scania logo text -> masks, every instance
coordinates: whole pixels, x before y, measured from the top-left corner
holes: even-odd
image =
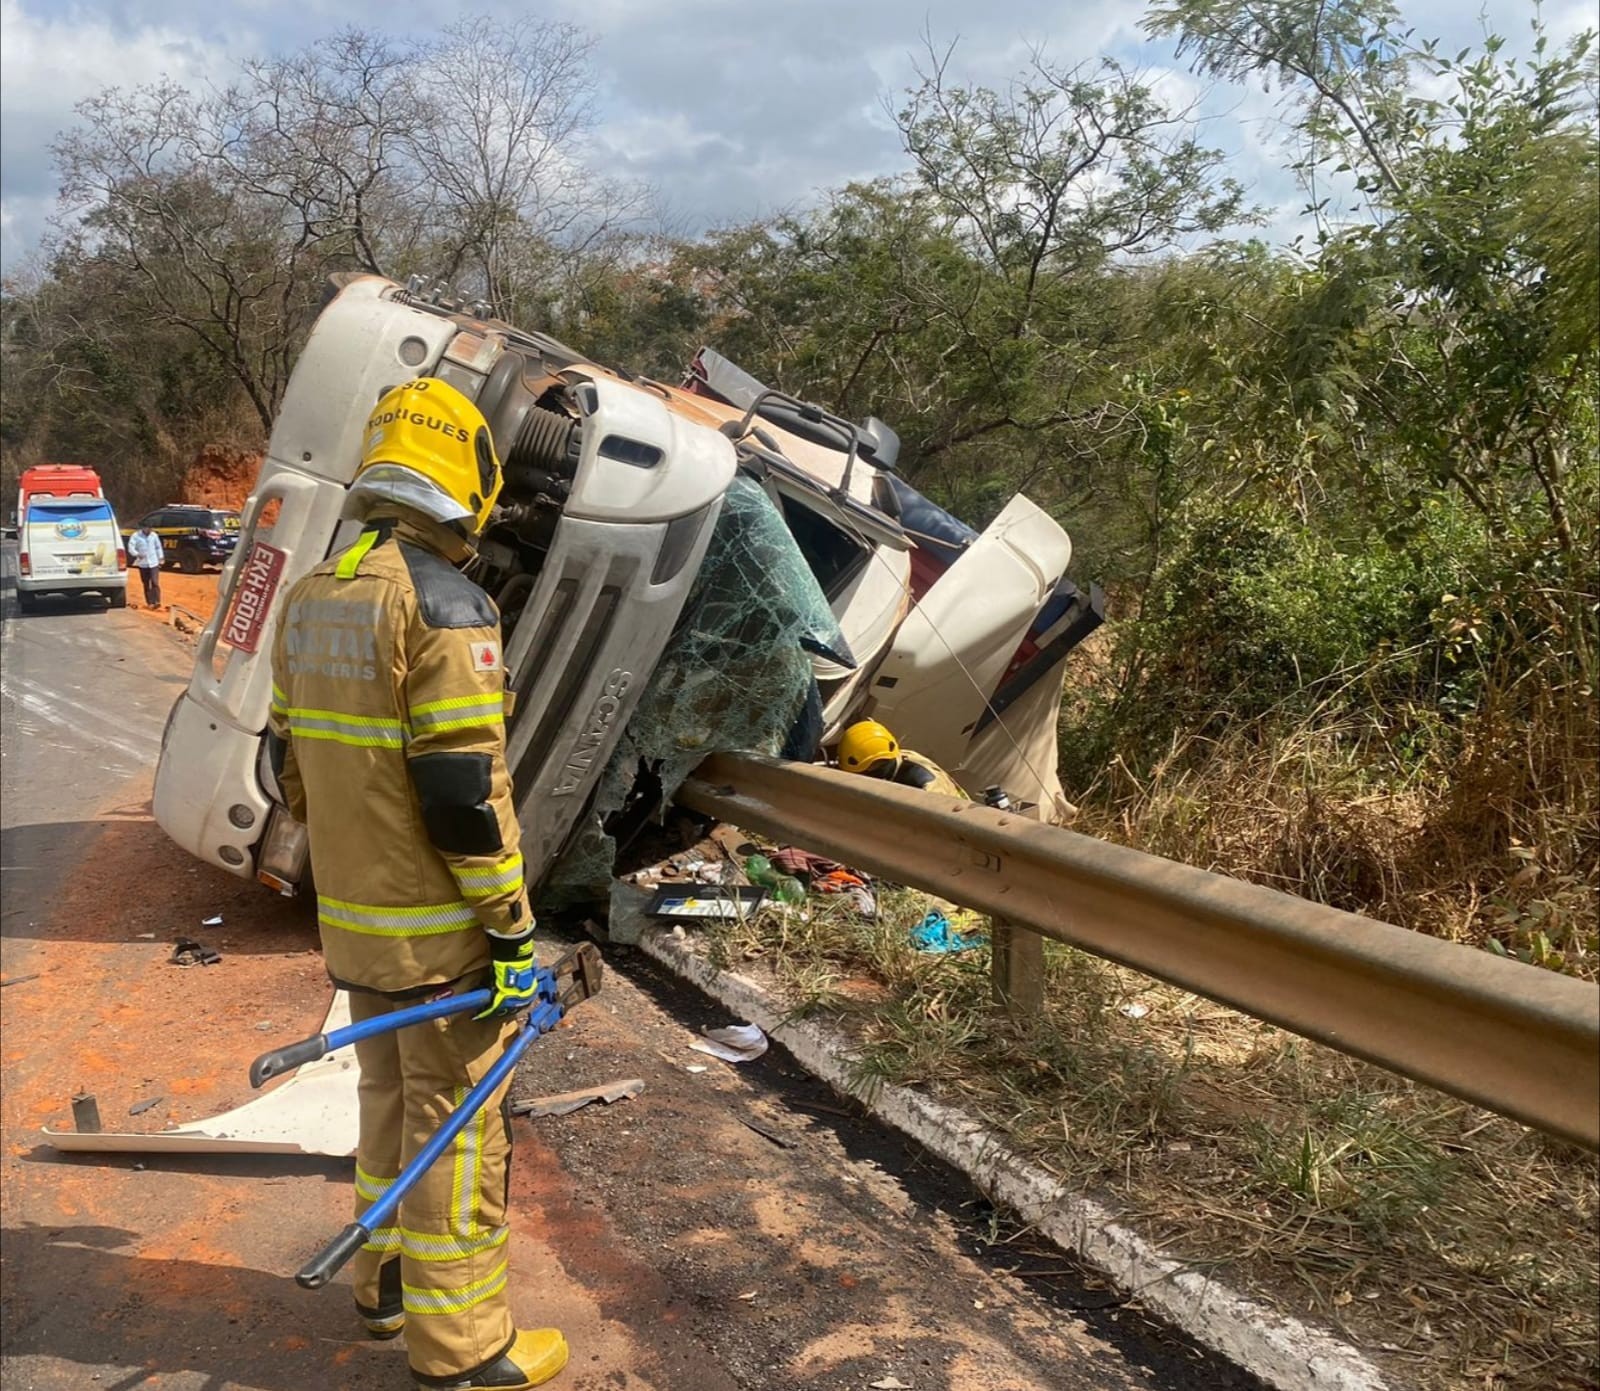
[[[616,668],[607,678],[601,694],[590,710],[584,729],[569,752],[552,790],[552,796],[570,795],[581,787],[603,745],[621,704],[622,698],[632,684],[633,674]]]

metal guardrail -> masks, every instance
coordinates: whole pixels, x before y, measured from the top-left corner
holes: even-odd
[[[1589,983],[986,807],[810,766],[720,754],[705,761],[677,795],[680,804],[756,833],[783,839],[1107,958],[1594,1150],[1600,1150],[1600,989]]]

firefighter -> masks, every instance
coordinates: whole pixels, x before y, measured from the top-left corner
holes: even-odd
[[[845,729],[837,750],[838,763],[843,770],[968,800],[968,794],[941,768],[931,760],[912,751],[903,749],[889,729],[876,721],[862,720]]]
[[[383,1193],[496,1060],[536,992],[533,930],[505,755],[505,683],[498,612],[489,597],[456,568],[471,556],[501,487],[501,471],[484,417],[468,398],[440,379],[421,378],[387,391],[366,423],[361,463],[345,511],[363,523],[359,540],[300,580],[288,594],[274,642],[269,751],[289,811],[307,824],[325,966],[360,1021],[426,998],[492,985],[490,1008],[384,1034],[355,1045],[360,1068],[356,1216]],[[395,1225],[378,1230],[352,1261],[357,1311],[370,1336],[389,1339],[404,1330],[415,1384],[443,1388],[528,1388],[551,1381],[568,1361],[568,1347],[558,1329],[516,1330],[507,1293],[509,1154],[508,1080],[401,1203]]]

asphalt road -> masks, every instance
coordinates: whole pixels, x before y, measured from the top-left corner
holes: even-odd
[[[349,1161],[61,1155],[40,1138],[40,1127],[70,1128],[72,1096],[92,1092],[107,1130],[150,1130],[216,1113],[249,1098],[245,1066],[267,1044],[312,1032],[329,997],[308,913],[190,859],[165,840],[148,815],[150,782],[165,715],[186,681],[193,650],[150,617],[93,603],[19,618],[7,546],[0,641],[0,835],[5,875],[0,937],[1,1096],[0,1377],[8,1391],[375,1391],[408,1387],[403,1344],[355,1341],[347,1285],[301,1292],[289,1275],[349,1218]],[[553,1386],[580,1391],[850,1391],[875,1385],[930,1391],[1159,1391],[1254,1384],[1151,1325],[1063,1258],[1008,1231],[962,1180],[815,1083],[779,1049],[740,1069],[689,1050],[701,1024],[733,1022],[636,954],[609,948],[606,990],[529,1053],[515,1091],[530,1096],[634,1076],[646,1083],[636,1099],[551,1120],[518,1121],[512,1190],[514,1307],[522,1324],[558,1322],[574,1347],[571,1367]],[[178,934],[198,936],[223,954],[219,966],[179,968],[168,960]]]

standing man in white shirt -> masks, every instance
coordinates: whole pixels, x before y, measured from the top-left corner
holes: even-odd
[[[148,608],[158,608],[161,602],[160,589],[160,572],[165,559],[162,539],[145,523],[128,539],[127,550],[129,563],[137,568],[141,578],[145,603]]]

